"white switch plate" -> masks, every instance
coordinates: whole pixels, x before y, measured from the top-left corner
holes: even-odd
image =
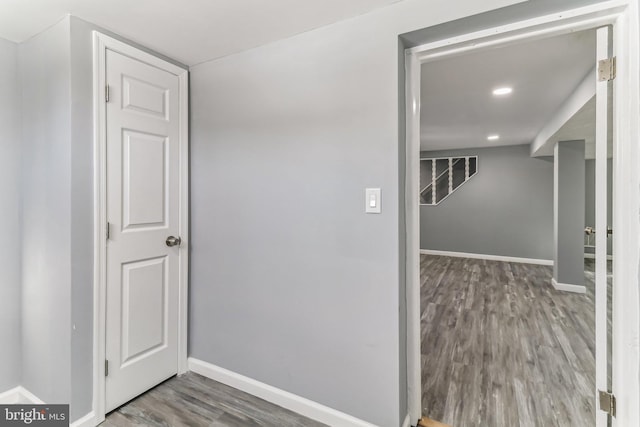
[[[365,188],[365,213],[374,213],[378,214],[381,213],[381,188]]]

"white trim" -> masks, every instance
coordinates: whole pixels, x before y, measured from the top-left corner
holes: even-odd
[[[179,77],[181,114],[179,118],[180,146],[180,208],[179,231],[183,242],[180,254],[180,271],[178,329],[178,361],[177,372],[182,375],[187,369],[188,297],[188,261],[189,233],[188,190],[189,176],[188,145],[189,138],[188,107],[188,70],[184,69],[99,32],[93,30],[93,86],[94,128],[94,272],[93,367],[93,404],[94,424],[98,424],[105,420],[105,379],[103,370],[106,351],[105,345],[106,335],[106,168],[106,104],[105,100],[106,72],[106,53],[108,49],[130,57],[171,73]]]
[[[180,184],[179,231],[182,241],[180,255],[180,277],[178,325],[178,375],[188,372],[188,317],[189,255],[190,240],[189,223],[189,178],[190,174],[189,169],[189,72],[183,69],[179,79],[180,95],[180,137],[181,141],[180,148]]]
[[[44,402],[28,390],[21,386],[18,386],[14,388],[4,392],[0,394],[0,404],[44,404]]]
[[[633,142],[640,139],[640,124],[637,119],[639,112],[640,89],[639,85],[640,63],[638,48],[638,0],[614,0],[525,20],[434,42],[406,50],[405,66],[406,156],[405,178],[406,270],[408,407],[412,424],[416,424],[421,416],[420,322],[419,233],[419,200],[418,196],[420,144],[420,68],[422,63],[479,49],[511,43],[520,40],[529,40],[615,24],[614,52],[618,58],[615,95],[614,142],[614,228],[618,237],[614,240],[614,273],[616,280],[613,299],[613,388],[617,401],[617,416],[613,418],[613,427],[640,425],[640,314],[638,282],[640,250],[637,239],[640,229],[637,213],[640,209],[640,195],[637,190],[640,183],[640,171],[637,167],[640,156],[640,148]]]
[[[177,76],[181,76],[189,71],[184,68],[180,67],[156,56],[129,45],[121,41],[94,30],[94,42],[97,38],[101,46],[107,49],[114,51],[147,64],[168,72]]]
[[[556,278],[552,278],[552,284],[553,288],[559,291],[562,291],[582,294],[586,293],[586,287],[582,285],[575,285],[571,284],[559,283],[554,279]]]
[[[87,414],[74,422],[70,424],[70,427],[94,427],[99,424],[97,422],[96,424],[96,419],[94,411],[92,411]]]
[[[188,358],[189,370],[247,393],[317,421],[333,427],[375,427],[375,425],[302,397],[217,366],[195,358]]]
[[[518,263],[542,265],[552,266],[555,262],[552,260],[527,258],[496,255],[482,254],[459,252],[444,251],[436,250],[420,249],[420,254],[425,255],[431,255],[464,258],[479,259],[495,261],[511,262]]]
[[[13,388],[4,392],[0,393],[0,404],[10,404],[15,403],[15,399],[17,396],[19,392],[20,386]]]
[[[405,155],[406,159],[405,174],[405,262],[406,324],[407,336],[406,340],[407,350],[407,403],[411,424],[416,426],[422,415],[421,355],[420,300],[420,206],[420,104],[421,64],[416,54],[410,54],[405,56],[406,140]]]
[[[407,414],[403,423],[402,422],[402,427],[411,427],[410,419],[410,415],[408,414]]]
[[[587,259],[595,259],[595,254],[593,253],[584,253],[584,258]],[[613,256],[611,255],[607,255],[607,259],[608,261],[612,261],[613,260]]]
[[[104,361],[106,357],[106,316],[104,304],[106,300],[106,281],[104,264],[105,252],[106,205],[106,173],[102,159],[106,159],[106,124],[103,118],[105,114],[105,98],[104,89],[106,85],[105,68],[106,59],[105,55],[106,47],[103,40],[97,32],[93,32],[93,65],[94,149],[94,280],[93,293],[94,301],[93,336],[94,340],[93,357],[93,401],[92,408],[96,417],[96,425],[105,420],[105,394]]]
[[[522,40],[533,40],[555,34],[561,34],[596,28],[600,26],[610,24],[621,16],[629,4],[629,0],[612,0],[570,10],[537,17],[450,38],[407,49],[408,54],[415,56],[422,63],[439,59],[445,56],[460,55],[477,49],[505,45]]]
[[[478,158],[478,155],[460,155],[458,156],[453,156],[431,157],[420,157],[419,161],[420,160],[439,160],[460,159],[465,159]],[[446,150],[431,150],[434,151],[456,151],[454,150],[448,150],[444,149]],[[427,153],[431,151],[422,151],[420,152],[421,156],[423,152]]]
[[[45,402],[43,401],[24,387],[18,387],[18,391],[21,397],[29,403],[36,404],[44,404]]]
[[[640,250],[638,243],[640,224],[638,216],[640,201],[638,190],[640,183],[640,173],[638,166],[640,152],[637,142],[640,138],[639,108],[640,90],[639,84],[640,62],[638,44],[639,37],[638,0],[632,0],[629,5],[629,10],[621,16],[614,28],[614,53],[617,57],[617,75],[614,87],[614,132],[613,219],[612,226],[615,232],[613,270],[615,284],[613,288],[613,391],[616,397],[617,416],[613,418],[613,427],[640,426],[640,341],[640,311],[638,305],[640,299],[638,286]]]
[[[595,224],[596,230],[600,230],[595,236],[595,321],[595,373],[594,396],[598,396],[598,390],[609,391],[608,370],[609,363],[608,344],[609,340],[608,327],[608,295],[607,272],[607,233],[603,232],[609,223],[607,218],[608,166],[608,137],[610,124],[609,119],[609,105],[610,81],[600,81],[595,73],[594,78],[596,88],[595,137]],[[596,61],[608,59],[613,53],[610,46],[610,41],[613,36],[611,27],[602,27],[597,29],[596,36]],[[596,427],[607,427],[609,423],[609,417],[604,411],[596,411]],[[611,85],[616,86],[615,79]]]

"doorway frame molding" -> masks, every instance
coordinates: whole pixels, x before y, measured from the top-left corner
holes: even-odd
[[[420,207],[419,203],[420,107],[421,65],[430,61],[525,40],[531,40],[609,25],[613,25],[614,53],[618,58],[614,102],[614,209],[613,227],[616,231],[613,268],[616,279],[613,298],[613,391],[617,400],[617,415],[613,419],[613,426],[640,425],[640,318],[639,271],[640,250],[638,246],[640,199],[640,174],[637,165],[640,161],[640,150],[637,143],[640,139],[640,124],[636,118],[640,116],[638,0],[613,0],[536,17],[428,43],[405,50],[405,101],[406,131],[405,188],[406,260],[407,350],[407,386],[408,408],[411,425],[416,425],[422,414],[421,400],[420,325]]]
[[[180,151],[179,196],[179,234],[182,239],[179,263],[178,362],[177,371],[179,375],[188,371],[187,353],[188,323],[189,219],[189,101],[189,73],[186,69],[97,31],[93,31],[93,119],[94,139],[93,143],[94,155],[94,251],[93,306],[93,387],[92,412],[81,419],[83,426],[96,426],[105,420],[106,381],[104,373],[106,354],[106,249],[107,242],[106,193],[107,176],[106,157],[106,58],[107,50],[111,50],[173,74],[179,78],[179,103],[180,107],[179,122]]]

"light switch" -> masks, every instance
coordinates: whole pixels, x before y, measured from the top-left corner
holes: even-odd
[[[366,208],[365,211],[367,213],[381,213],[381,192],[380,188],[366,188],[365,191]]]

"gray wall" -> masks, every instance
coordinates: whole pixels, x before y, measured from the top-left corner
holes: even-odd
[[[70,398],[70,295],[71,273],[70,243],[71,227],[71,153],[69,124],[71,119],[70,102],[70,72],[69,19],[67,18],[19,46],[19,55],[22,95],[22,130],[23,142],[22,171],[23,211],[22,242],[22,282],[23,286],[22,319],[23,328],[22,351],[23,368],[22,385],[45,402],[68,403]]]
[[[220,210],[216,198],[227,182],[215,182],[210,192],[206,182],[211,175],[225,179],[226,174],[207,171],[212,158],[194,159],[196,186],[203,194],[193,203],[204,211],[194,213],[194,234],[202,252],[196,258],[196,296],[214,298],[214,304],[201,304],[191,319],[199,322],[190,343],[205,359],[228,366],[229,349],[220,349],[210,341],[224,332],[222,325],[209,334],[204,330],[208,317],[203,310],[234,299],[220,300],[212,284],[222,289],[222,298],[238,280],[243,285],[237,294],[253,294],[261,279],[243,280],[271,270],[263,293],[278,292],[271,310],[258,311],[257,321],[273,317],[282,307],[289,318],[274,318],[256,332],[239,327],[240,339],[249,338],[268,356],[244,354],[238,370],[275,383],[328,404],[340,401],[339,409],[389,426],[404,418],[403,377],[403,333],[399,333],[398,308],[404,309],[403,293],[398,294],[398,232],[403,229],[397,210],[402,201],[397,191],[403,152],[398,153],[397,96],[403,89],[393,60],[397,53],[396,35],[402,33],[515,2],[511,0],[492,0],[481,5],[466,0],[453,9],[447,1],[408,0],[379,11],[202,66],[202,82],[216,100],[200,99],[194,121],[200,136],[197,153],[215,157],[221,151],[232,164],[229,168],[245,169],[242,155],[273,141],[277,150],[264,156],[272,165],[252,159],[259,167],[255,176],[259,183],[263,172],[287,166],[270,181],[287,185],[263,189],[259,209],[247,210],[254,202],[242,200],[237,211]],[[90,25],[71,17],[20,47],[25,124],[23,172],[25,223],[21,228],[26,247],[13,253],[25,254],[25,365],[30,370],[23,384],[47,401],[72,401],[72,419],[87,412],[91,397],[90,358],[92,293],[88,284],[91,261],[86,250],[91,244],[88,205],[91,182],[89,109]],[[210,256],[221,253],[244,268],[244,254],[223,251],[231,237],[205,217],[212,207],[226,221],[241,212],[239,232],[255,227],[257,234],[243,237],[259,255],[274,246],[297,263],[296,268],[282,272],[280,257],[265,257],[249,272],[220,271],[208,278]],[[366,185],[382,185],[385,210],[382,216],[362,217],[362,188]],[[286,173],[303,171],[306,165],[311,172],[312,189],[320,190],[320,201]],[[236,76],[226,68],[229,62],[269,70],[268,80],[241,72]],[[229,102],[237,107],[223,117],[236,120],[213,128],[204,122]],[[237,89],[250,106],[253,93],[262,93],[261,104],[250,107],[250,126],[235,99]],[[285,337],[272,327],[291,322],[297,313],[304,321],[299,329],[287,329]],[[306,300],[314,303],[305,309],[295,309],[296,293],[313,288]],[[273,224],[263,222],[260,209],[267,205],[273,210],[275,230],[266,230]],[[299,350],[315,336],[323,343],[320,353]],[[273,82],[278,87],[297,82],[299,93],[278,93],[270,87]],[[229,77],[232,88],[218,91],[226,82],[208,82],[219,72]],[[289,146],[301,145],[290,152],[304,159],[300,167],[289,165]],[[225,238],[209,246],[206,236],[223,232]],[[293,251],[299,246],[318,259],[310,261]],[[319,81],[308,80],[297,73],[310,69]],[[0,128],[0,142],[4,161],[4,136],[10,127]],[[249,298],[249,309],[260,308],[258,298]],[[216,315],[224,321],[237,319],[238,314]],[[280,339],[289,353],[274,349]],[[309,235],[318,239],[319,246],[305,242]],[[362,331],[366,325],[381,326],[378,330]],[[305,278],[323,269],[319,279]],[[329,383],[328,378],[341,378],[339,383]],[[292,370],[284,366],[293,357]],[[2,169],[9,180],[11,168]],[[262,106],[269,110],[265,121]],[[364,159],[372,164],[362,167]]]
[[[458,2],[453,9],[450,2],[406,0],[364,15],[251,50],[191,68],[192,188],[190,355],[383,426],[397,426],[406,413],[406,399],[399,398],[405,348],[399,350],[400,335],[399,248],[398,68],[397,64],[398,34],[507,4],[514,1]],[[364,187],[382,187],[382,215],[364,215]]]
[[[4,244],[0,245],[0,307],[0,341],[2,349],[0,353],[0,393],[19,385],[21,372],[21,252],[20,225],[20,169],[21,147],[20,141],[21,131],[19,74],[18,69],[18,49],[16,44],[0,39],[0,199],[2,203],[0,210],[0,222],[3,226],[3,238]]]
[[[530,158],[528,145],[514,146],[461,150],[422,152],[422,157],[437,157],[467,155],[478,155],[478,173],[437,206],[421,206],[421,249],[553,260],[553,161],[548,158]]]
[[[91,26],[84,21],[71,16],[70,21],[71,83],[71,212],[73,226],[71,233],[71,255],[72,259],[71,280],[71,320],[72,324],[71,347],[71,397],[70,418],[74,421],[92,410],[93,342],[93,167],[93,70]]]
[[[590,226],[595,228],[595,160],[592,159],[586,160],[585,167],[586,187],[585,194],[585,226]],[[608,225],[612,226],[612,204],[613,190],[612,182],[613,163],[611,158],[607,161],[608,188],[607,211]],[[607,240],[608,255],[612,255],[612,246],[613,238],[609,237]],[[594,253],[594,250],[590,248],[585,248],[585,253]],[[591,239],[591,243],[595,245],[595,235]]]
[[[585,206],[585,141],[564,141],[555,144],[554,152],[554,278],[557,283],[576,285],[584,285],[584,242]]]

